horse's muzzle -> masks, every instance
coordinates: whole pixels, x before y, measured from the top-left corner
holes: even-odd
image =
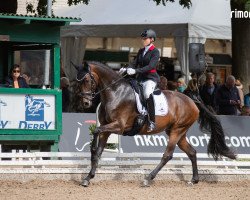
[[[92,101],[91,101],[87,99],[83,99],[83,107],[86,108],[90,108],[92,105]]]

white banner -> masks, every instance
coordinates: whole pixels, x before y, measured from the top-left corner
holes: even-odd
[[[36,95],[14,94],[0,94],[0,129],[38,129],[55,130],[55,95]]]

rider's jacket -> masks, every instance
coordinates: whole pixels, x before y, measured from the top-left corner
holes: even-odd
[[[157,65],[158,65],[160,54],[158,49],[153,45],[148,49],[148,50],[144,56],[143,56],[145,48],[141,48],[138,52],[136,57],[132,64],[132,66],[136,71],[137,76],[137,80],[140,81],[152,80],[156,82],[160,82],[160,78],[156,70]]]

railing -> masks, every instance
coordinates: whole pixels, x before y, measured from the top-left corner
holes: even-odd
[[[0,153],[0,166],[1,170],[8,168],[10,169],[19,168],[28,168],[32,169],[37,168],[69,168],[82,169],[90,167],[90,153],[74,152],[32,152],[34,153],[26,152],[14,152],[10,153]],[[101,159],[99,163],[99,167],[131,168],[140,169],[151,168],[156,166],[160,161],[162,154],[160,153],[110,153],[104,152]],[[207,156],[207,154],[199,153],[197,155],[198,160],[197,163],[199,167],[213,168],[234,169],[250,169],[250,155],[243,154],[239,154],[237,160],[230,160],[225,158],[215,161]],[[172,160],[167,163],[166,167],[171,168],[182,168],[186,166],[191,166],[191,162],[184,153],[175,153]]]

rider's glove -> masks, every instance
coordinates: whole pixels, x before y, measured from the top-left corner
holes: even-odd
[[[122,67],[121,69],[120,67],[119,74],[123,74],[127,69]]]
[[[133,75],[136,74],[136,70],[132,68],[128,68],[127,71],[128,76],[129,75]]]

